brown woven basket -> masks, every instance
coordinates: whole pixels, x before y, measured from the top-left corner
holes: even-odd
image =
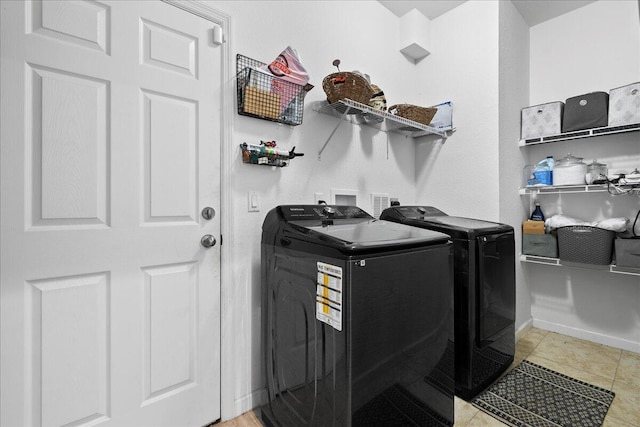
[[[398,104],[392,106],[388,108],[389,113],[405,118],[412,121],[426,125],[430,125],[429,124],[437,112],[437,108],[423,107],[413,105],[409,104]]]
[[[323,81],[323,89],[327,95],[327,99],[330,104],[342,99],[349,99],[367,105],[374,92],[370,85],[365,78],[357,74],[346,72],[338,72],[326,76]],[[341,81],[343,77],[345,81]]]

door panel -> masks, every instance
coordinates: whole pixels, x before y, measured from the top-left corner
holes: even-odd
[[[32,226],[71,226],[83,224],[107,224],[109,200],[108,183],[108,139],[107,118],[109,111],[109,82],[60,70],[39,67],[27,64],[28,78],[26,82],[28,95],[26,109],[26,117],[32,132],[28,171],[31,181],[29,202],[32,209]]]
[[[2,351],[0,362],[0,425],[69,425],[202,426],[220,418],[220,246],[204,249],[199,240],[205,234],[218,235],[220,228],[219,214],[207,222],[198,214],[206,205],[220,211],[219,155],[222,52],[208,41],[213,23],[160,1],[63,1],[1,2],[1,161],[0,336]]]
[[[196,145],[197,131],[197,100],[177,99],[169,95],[143,92],[143,112],[144,124],[145,200],[146,214],[144,218],[148,221],[183,221],[197,223],[197,149]]]
[[[53,2],[51,1],[35,0],[29,3],[27,16],[31,24],[27,27],[28,31],[81,46],[109,53],[110,28],[110,10],[109,6],[96,2],[80,1]]]
[[[145,268],[145,328],[144,332],[145,342],[144,369],[145,401],[158,398],[179,389],[194,385],[197,344],[197,339],[194,328],[197,324],[197,303],[195,267],[194,262],[172,266]]]
[[[199,40],[191,35],[182,33],[173,29],[165,27],[158,23],[142,20],[143,32],[142,30],[143,63],[151,65],[167,70],[183,74],[189,77],[197,78],[197,50]]]
[[[32,281],[27,283],[27,295],[25,307],[27,316],[26,345],[30,350],[32,364],[27,370],[31,375],[33,407],[32,418],[33,425],[64,425],[78,421],[88,422],[103,419],[108,412],[109,383],[108,378],[109,354],[109,341],[108,336],[109,314],[108,310],[109,278],[108,273],[99,273]],[[61,347],[60,342],[66,343]],[[41,411],[35,410],[39,406]]]

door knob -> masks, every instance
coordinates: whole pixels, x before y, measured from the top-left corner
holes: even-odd
[[[216,240],[215,237],[209,234],[205,234],[201,239],[201,245],[206,248],[210,248],[216,244]]]

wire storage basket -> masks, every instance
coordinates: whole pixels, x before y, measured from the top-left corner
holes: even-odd
[[[424,107],[408,104],[398,104],[391,106],[388,110],[390,113],[424,125],[429,125],[431,121],[437,112],[437,108]]]
[[[611,263],[612,259],[613,246],[615,237],[615,232],[591,226],[576,225],[557,228],[559,258],[564,261],[592,264],[607,265]]]
[[[238,114],[295,126],[303,123],[304,99],[307,93],[313,86],[311,85],[304,86],[281,79],[261,70],[266,64],[238,53],[237,58],[237,104]]]
[[[362,104],[368,105],[371,98],[374,94],[374,90],[369,83],[363,76],[349,72],[338,72],[327,75],[323,80],[323,89],[326,93],[329,104],[333,103],[346,98]]]

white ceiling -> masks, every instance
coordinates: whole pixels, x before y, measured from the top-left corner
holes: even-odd
[[[511,0],[529,26],[533,26],[584,6],[596,0]],[[379,0],[380,3],[392,12],[398,17],[402,16],[411,10],[415,8],[429,19],[433,19],[463,4],[467,0],[417,0],[411,1],[399,0],[385,1]]]

